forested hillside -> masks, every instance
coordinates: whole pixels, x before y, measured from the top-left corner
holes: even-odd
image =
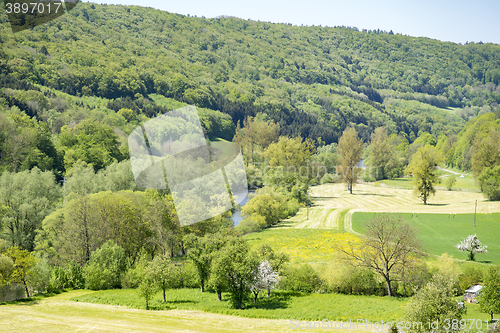
[[[211,19],[188,17],[147,8],[81,3],[67,15],[45,25],[13,35],[9,30],[6,14],[1,16],[0,85],[14,90],[3,91],[1,97],[39,119],[52,119],[51,132],[58,133],[62,125],[80,122],[82,109],[119,110],[124,107],[149,117],[166,110],[150,99],[150,94],[156,94],[230,115],[235,123],[263,111],[281,126],[283,134],[321,139],[327,143],[336,142],[345,128],[353,123],[365,142],[376,127],[386,126],[390,133],[402,133],[412,142],[424,130],[435,135],[457,133],[470,117],[490,111],[495,112],[500,101],[500,46],[493,44],[475,44],[461,45],[422,38],[415,38],[378,31],[358,31],[354,28],[301,27],[250,21],[228,17]],[[68,96],[55,103],[48,103],[47,98],[56,93],[44,90],[45,99],[32,91],[40,90],[40,86],[48,87],[83,99],[72,99]],[[91,103],[87,96],[104,98],[97,103]],[[64,117],[60,116],[69,108],[74,110]]]

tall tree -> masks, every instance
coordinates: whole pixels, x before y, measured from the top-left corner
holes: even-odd
[[[493,321],[495,312],[498,315],[500,312],[500,277],[498,269],[494,267],[490,267],[485,275],[484,281],[484,285],[479,294],[478,299],[481,311],[491,315],[491,321]]]
[[[353,187],[357,180],[359,171],[358,164],[362,158],[363,150],[363,141],[358,137],[358,133],[354,128],[350,127],[344,131],[342,136],[339,140],[338,148],[337,149],[342,159],[341,165],[340,166],[343,179],[347,184],[348,189],[352,195]]]
[[[168,257],[164,255],[160,255],[155,257],[148,268],[150,269],[154,279],[159,289],[162,290],[163,296],[163,301],[166,302],[166,290],[175,286],[176,278],[177,271],[175,266]]]
[[[438,181],[438,177],[436,173],[438,163],[442,160],[441,154],[433,146],[427,145],[418,149],[417,152],[413,155],[410,163],[406,169],[406,172],[414,177],[414,182],[415,186],[414,193],[423,200],[424,204],[426,204],[429,197],[435,193],[434,184]]]
[[[211,271],[211,278],[216,284],[217,282],[226,287],[230,294],[231,302],[236,309],[241,309],[244,301],[248,299],[250,292],[250,288],[254,278],[253,272],[257,269],[258,265],[257,257],[250,252],[249,245],[242,238],[232,238],[217,254],[214,260]]]
[[[53,173],[49,171],[42,172],[36,167],[29,171],[25,171],[17,173],[4,172],[0,177],[0,203],[8,208],[1,218],[0,223],[0,230],[6,240],[13,246],[19,246],[29,251],[33,251],[35,246],[35,239],[37,232],[41,229],[43,220],[54,208],[55,204],[61,195],[61,191],[55,180]]]
[[[368,156],[366,164],[372,168],[376,168],[377,171],[375,175],[377,179],[387,179],[391,169],[397,166],[396,148],[392,145],[385,127],[378,127],[371,135],[371,142],[368,148]]]
[[[416,237],[416,231],[400,217],[397,218],[386,214],[382,214],[375,217],[366,224],[366,237],[359,246],[352,244],[345,245],[339,248],[353,266],[364,267],[371,269],[382,276],[386,283],[387,291],[389,296],[393,296],[392,282],[398,279],[398,274],[403,271],[403,266],[408,262],[410,257],[419,255],[421,246]]]
[[[206,235],[203,237],[198,237],[194,234],[190,234],[185,237],[184,241],[188,249],[187,252],[187,256],[193,263],[197,269],[200,282],[201,293],[205,291],[205,284],[208,280],[210,276],[210,272],[214,255],[216,251],[220,250],[227,241],[224,236],[220,234],[210,235]]]

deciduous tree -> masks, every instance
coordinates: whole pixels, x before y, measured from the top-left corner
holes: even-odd
[[[354,128],[350,127],[344,131],[342,136],[339,140],[338,151],[342,159],[341,165],[340,166],[343,179],[347,184],[348,189],[352,195],[353,187],[357,180],[359,171],[358,164],[362,158],[363,150],[363,141],[358,136],[358,134]]]
[[[423,200],[424,204],[427,204],[428,198],[435,193],[434,184],[438,181],[438,177],[436,173],[438,163],[441,163],[442,157],[438,151],[432,146],[426,145],[426,146],[419,148],[415,154],[412,157],[411,161],[406,170],[406,172],[414,177],[414,182],[415,186],[414,193]]]
[[[468,259],[474,262],[475,258],[475,254],[480,253],[486,253],[487,251],[487,246],[482,246],[481,242],[480,242],[477,237],[475,233],[474,235],[469,235],[467,238],[456,245],[456,248],[461,251],[468,252]]]
[[[491,321],[493,321],[495,312],[498,315],[500,312],[500,277],[498,269],[494,267],[490,267],[485,275],[483,288],[482,288],[478,297],[478,301],[480,306],[481,312],[488,313],[491,317]]]
[[[420,250],[421,246],[416,237],[416,230],[400,217],[394,217],[386,214],[382,214],[375,217],[367,223],[365,237],[360,245],[350,244],[340,246],[340,251],[344,254],[346,259],[354,266],[368,267],[377,273],[385,280],[389,297],[394,295],[392,288],[392,282],[399,279],[398,276],[402,270],[403,266],[408,262],[410,257],[420,256]]]

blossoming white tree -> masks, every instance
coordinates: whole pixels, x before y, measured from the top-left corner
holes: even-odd
[[[278,282],[279,274],[273,270],[271,266],[267,260],[263,260],[259,265],[256,271],[254,271],[254,280],[250,288],[254,295],[254,302],[255,304],[259,293],[263,290],[267,290],[269,298],[271,289],[275,289],[274,288]]]
[[[465,251],[468,252],[469,258],[469,260],[474,261],[475,259],[475,254],[478,253],[487,253],[487,246],[482,246],[481,242],[480,242],[477,237],[475,233],[474,235],[469,235],[467,238],[456,245],[456,248],[461,251]]]

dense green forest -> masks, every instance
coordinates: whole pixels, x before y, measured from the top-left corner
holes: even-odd
[[[165,110],[149,99],[150,94],[157,94],[201,107],[217,110],[230,115],[234,123],[261,112],[268,114],[282,128],[283,134],[314,138],[320,137],[327,143],[336,142],[345,128],[354,123],[365,142],[375,128],[384,125],[393,133],[404,133],[412,142],[423,130],[435,135],[456,133],[469,117],[496,110],[500,99],[499,82],[500,46],[492,44],[476,44],[460,45],[423,38],[415,38],[378,31],[362,32],[352,28],[301,27],[229,18],[210,19],[187,17],[146,8],[87,4],[81,3],[67,15],[40,27],[14,35],[9,32],[5,14],[2,18],[1,86],[19,90],[39,90],[33,85],[49,87],[73,96],[105,98],[100,107],[116,111],[124,107],[149,117]],[[43,110],[61,111],[71,106],[63,104],[55,108],[38,100],[38,105],[28,105],[29,112],[39,118],[58,116]],[[10,104],[26,103],[34,99],[11,92],[7,98]],[[80,108],[97,108],[84,99],[78,101]],[[58,132],[62,124],[72,121],[57,121],[54,130]]]
[[[225,282],[226,266],[239,259],[242,267],[251,267],[288,277],[283,289],[311,292],[319,289],[319,278],[310,266],[283,265],[289,259],[266,245],[252,250],[239,235],[267,228],[310,204],[308,186],[345,180],[350,191],[359,179],[369,181],[428,173],[424,203],[436,179],[435,168],[439,164],[472,171],[481,190],[489,200],[500,200],[500,45],[477,43],[463,45],[400,35],[382,31],[360,31],[351,27],[301,27],[223,17],[210,19],[177,15],[148,8],[79,3],[71,12],[47,24],[14,34],[10,30],[6,15],[0,15],[0,285],[15,282],[40,291],[85,287],[95,289],[138,286],[147,302],[153,289],[143,277],[172,271],[177,280],[164,283],[164,288],[201,286],[202,291],[205,283],[220,294],[223,289],[237,295],[235,307],[243,306],[240,287],[252,279],[247,271],[243,281]],[[258,190],[242,211],[245,220],[233,229],[229,212],[189,227],[180,227],[170,191],[138,188],[130,167],[127,137],[136,127],[158,115],[191,104],[196,104],[202,125],[210,141],[233,141],[242,148],[250,188]],[[365,293],[385,293],[384,288],[362,269],[355,274],[367,274],[374,287]],[[362,175],[357,165],[362,159],[368,167],[378,168],[379,173]]]

